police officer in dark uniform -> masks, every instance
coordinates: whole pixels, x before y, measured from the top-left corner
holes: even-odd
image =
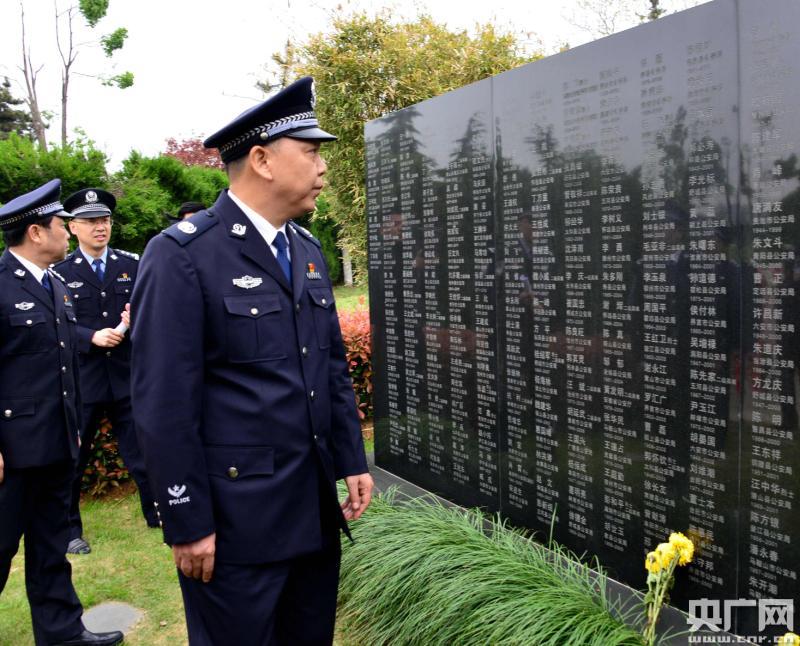
[[[83,610],[71,582],[71,567],[65,556],[68,539],[68,516],[70,493],[79,446],[80,407],[75,306],[65,285],[56,272],[46,268],[66,255],[69,235],[62,219],[68,216],[60,202],[60,180],[56,179],[0,207],[0,224],[7,249],[0,258],[0,593],[4,588],[21,537],[25,535],[25,577],[36,645],[107,645],[120,643],[123,633],[92,633],[84,629],[81,619]]]
[[[232,184],[210,208],[174,225],[151,240],[143,256],[131,307],[133,339],[132,388],[135,416],[167,543],[172,545],[184,599],[190,645],[331,644],[333,636],[339,568],[339,533],[368,506],[372,490],[333,294],[319,242],[290,219],[313,210],[327,167],[319,152],[321,142],[335,138],[317,126],[312,79],[303,78],[247,112],[207,140],[206,147],[219,147]],[[345,478],[349,495],[340,506],[334,481]]]
[[[80,451],[71,501],[69,553],[88,553],[91,547],[84,538],[79,505],[81,481],[90,459],[94,437],[101,421],[107,417],[117,438],[120,454],[139,489],[141,505],[148,526],[158,527],[158,520],[133,424],[130,400],[130,341],[120,317],[131,297],[139,263],[139,255],[108,247],[116,198],[110,193],[95,187],[74,192],[63,204],[73,217],[68,226],[79,242],[78,248],[54,268],[66,279],[78,321],[77,330],[83,407]]]

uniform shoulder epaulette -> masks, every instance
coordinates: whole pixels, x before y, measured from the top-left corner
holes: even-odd
[[[51,266],[49,269],[49,273],[50,273],[60,280],[62,283],[66,283],[66,279]]]
[[[308,230],[301,226],[293,222],[289,222],[289,226],[291,226],[296,232],[304,237],[313,243],[317,246],[321,248],[322,247],[321,242],[312,235]]]
[[[140,260],[140,255],[136,253],[123,250],[119,249],[114,249],[115,253],[120,254],[129,258],[136,260]]]
[[[51,263],[48,268],[52,269],[58,267],[72,261],[75,252],[72,252],[65,257],[65,259],[56,263]]]
[[[218,218],[204,210],[197,213],[187,219],[180,221],[164,230],[162,234],[172,238],[182,246],[184,246],[210,229],[218,223]]]

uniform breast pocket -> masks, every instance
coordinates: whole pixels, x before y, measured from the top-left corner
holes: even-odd
[[[224,300],[226,316],[225,322],[228,359],[233,362],[242,363],[273,360],[286,358],[285,341],[281,323],[282,306],[278,294],[255,294],[247,295],[225,296]]]
[[[308,290],[312,305],[312,312],[314,319],[314,325],[316,332],[320,349],[326,349],[330,347],[331,311],[334,301],[332,292],[330,288],[313,288]]]
[[[75,289],[70,290],[72,300],[77,316],[81,318],[96,317],[99,313],[96,298],[93,298],[91,289],[87,287]]]
[[[40,311],[31,311],[23,313],[9,315],[10,336],[7,347],[9,354],[23,354],[45,352],[55,347],[55,340],[44,312]]]
[[[115,285],[115,292],[118,302],[129,302],[133,287],[132,283],[119,283]]]

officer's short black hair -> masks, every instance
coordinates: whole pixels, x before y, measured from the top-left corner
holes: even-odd
[[[29,227],[34,224],[41,226],[45,228],[49,228],[54,216],[47,216],[34,222],[30,222],[20,227],[16,227],[11,229],[3,230],[3,238],[5,246],[9,248],[20,246],[24,241],[26,233]]]

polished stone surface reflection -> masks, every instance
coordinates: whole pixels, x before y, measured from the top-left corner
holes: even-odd
[[[579,553],[597,554],[612,575],[635,586],[644,586],[643,556],[672,531],[686,531],[700,548],[695,564],[680,573],[672,601],[686,609],[690,599],[798,599],[800,463],[798,444],[798,324],[800,181],[800,47],[790,28],[800,23],[800,4],[789,0],[754,2],[719,0],[483,81],[367,124],[367,209],[376,388],[376,463],[458,503],[483,505],[547,536],[552,523],[555,538]],[[744,635],[782,635],[785,625],[760,628],[758,608],[745,604],[736,611],[731,628]]]

